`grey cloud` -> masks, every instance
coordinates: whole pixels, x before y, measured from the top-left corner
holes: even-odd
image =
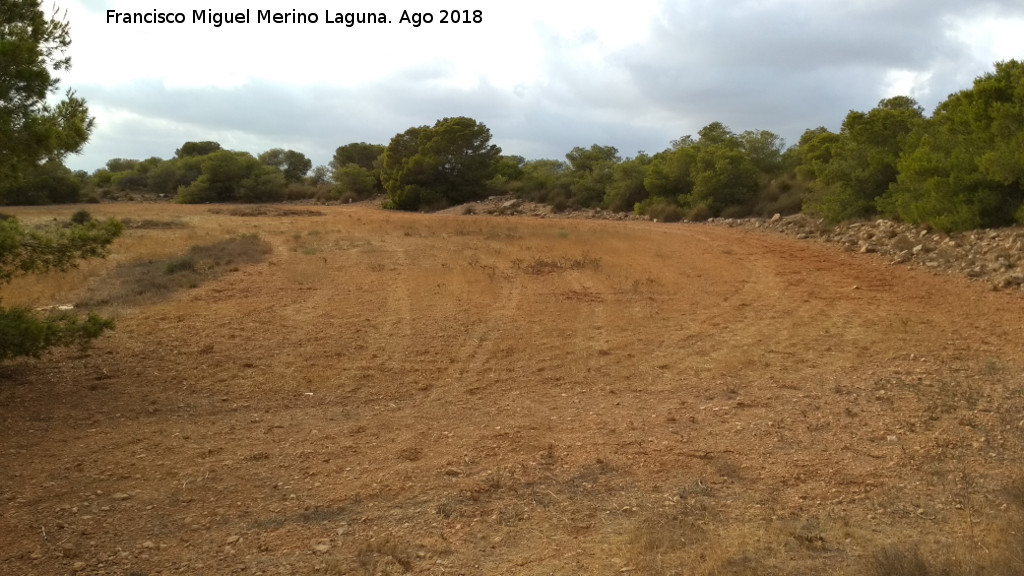
[[[354,141],[387,143],[395,133],[448,116],[467,115],[487,124],[503,151],[533,158],[561,158],[572,146],[613,145],[625,155],[663,150],[672,139],[693,133],[712,121],[721,121],[734,130],[769,129],[794,143],[805,129],[823,125],[836,130],[849,109],[870,110],[882,97],[887,72],[903,69],[930,77],[927,85],[914,95],[929,111],[951,92],[969,87],[973,78],[990,70],[992,62],[975,62],[971,50],[947,34],[953,22],[972,15],[1024,16],[1024,4],[1013,2],[968,3],[955,0],[868,1],[856,3],[785,1],[781,2],[729,4],[702,1],[665,3],[644,43],[595,59],[600,38],[589,32],[569,39],[537,26],[546,58],[535,79],[508,90],[481,81],[470,87],[452,87],[449,81],[457,71],[443,61],[399,71],[377,82],[351,87],[321,85],[299,88],[258,81],[233,89],[201,88],[171,89],[158,82],[135,82],[116,87],[75,86],[93,105],[132,112],[151,121],[143,126],[100,126],[84,157],[69,159],[69,165],[92,170],[112,157],[170,156],[184,140],[217,139],[224,145],[256,153],[276,145],[301,150],[318,163],[327,163],[337,146]]]

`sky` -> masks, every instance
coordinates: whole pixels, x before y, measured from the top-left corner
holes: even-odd
[[[353,142],[388,143],[395,134],[448,117],[465,115],[485,124],[505,154],[560,159],[575,146],[611,145],[625,157],[656,152],[718,120],[735,132],[756,129],[773,131],[794,145],[805,129],[823,126],[836,131],[849,110],[871,110],[882,98],[909,94],[929,112],[951,93],[967,88],[998,61],[1024,58],[1024,3],[1019,0],[637,0],[600,4],[571,0],[463,1],[381,0],[55,0],[71,26],[72,69],[62,76],[61,89],[71,88],[87,100],[97,126],[82,154],[68,157],[67,166],[92,172],[112,158],[169,158],[186,141],[214,140],[225,148],[258,154],[273,147],[306,153],[316,165],[328,164],[336,147]],[[114,23],[107,13],[182,13],[185,24]],[[217,25],[193,21],[194,11],[228,13],[248,10],[250,22]],[[317,23],[259,23],[258,13],[315,14]],[[480,11],[480,23],[441,23],[442,10],[453,7]],[[344,25],[344,12],[384,14],[390,23]],[[431,13],[434,22],[413,26],[415,13]]]

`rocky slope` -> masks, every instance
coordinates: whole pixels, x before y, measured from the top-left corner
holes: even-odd
[[[874,221],[846,223],[832,227],[826,226],[819,220],[803,215],[783,217],[777,215],[770,219],[712,219],[711,224],[778,231],[802,239],[815,239],[839,244],[848,250],[863,253],[877,253],[889,258],[893,265],[906,264],[918,265],[937,270],[961,274],[973,279],[989,283],[994,290],[1024,290],[1024,228],[987,229],[951,234],[931,231],[925,228],[882,219]]]

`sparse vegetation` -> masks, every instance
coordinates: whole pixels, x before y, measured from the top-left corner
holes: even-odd
[[[262,261],[271,251],[270,245],[253,234],[226,239],[210,244],[190,247],[184,255],[161,261],[141,261],[120,265],[89,290],[79,304],[89,307],[138,305],[164,299],[181,290],[194,288],[209,280],[235,270],[240,266]]]

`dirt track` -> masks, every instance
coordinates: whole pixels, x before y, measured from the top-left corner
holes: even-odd
[[[244,218],[187,206],[99,205],[93,214],[181,220],[188,228],[131,231],[116,245],[112,259],[67,275],[16,282],[2,291],[4,301],[42,306],[75,299],[112,268],[138,257],[170,257],[201,241],[254,231],[275,247],[270,259],[152,305],[115,307],[119,328],[84,353],[70,350],[0,368],[0,565],[4,574],[753,574],[862,573],[878,547],[895,541],[918,546],[930,556],[983,565],[996,562],[1024,497],[1024,297],[786,236],[709,226],[397,214],[361,207],[316,207],[324,216]],[[25,219],[71,215],[66,208],[8,209]]]

